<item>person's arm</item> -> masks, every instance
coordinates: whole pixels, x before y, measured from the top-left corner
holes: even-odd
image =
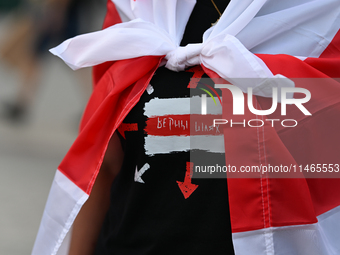
[[[98,236],[107,211],[109,207],[110,199],[110,190],[112,182],[119,171],[121,167],[123,159],[123,152],[120,140],[116,132],[111,139],[105,155],[103,163],[89,198],[83,206],[74,222],[73,227],[69,255],[89,255],[93,254]]]

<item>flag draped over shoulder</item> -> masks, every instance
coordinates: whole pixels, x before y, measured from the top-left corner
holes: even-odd
[[[221,77],[240,88],[243,92],[247,92],[247,87],[252,87],[254,95],[253,104],[264,109],[270,108],[271,87],[302,87],[311,91],[312,99],[305,105],[312,114],[311,118],[294,109],[286,117],[298,120],[299,125],[291,129],[280,126],[272,126],[270,121],[258,128],[224,128],[226,164],[238,166],[245,165],[304,165],[312,163],[339,164],[340,146],[340,125],[337,120],[340,112],[340,85],[335,78],[340,78],[340,0],[259,0],[231,1],[217,24],[206,31],[201,44],[179,47],[185,27],[196,1],[190,0],[159,1],[155,0],[108,0],[108,14],[105,20],[106,29],[67,40],[52,51],[74,69],[96,65],[94,72],[95,86],[84,115],[79,136],[58,168],[52,187],[32,254],[64,254],[65,238],[77,214],[89,195],[99,170],[108,143],[112,135],[145,90],[156,69],[162,64],[172,70],[180,71],[191,65],[200,65],[211,78]],[[292,179],[272,178],[267,174],[259,173],[258,178],[228,178],[229,199],[234,246],[236,254],[316,254],[340,254],[340,246],[338,239],[340,232],[340,190],[339,179],[296,178]],[[279,119],[277,111],[270,116],[257,116],[246,110],[242,119]],[[231,94],[223,91],[223,109],[230,108],[232,103]],[[230,111],[223,110],[223,118],[228,119],[235,118]],[[306,82],[310,77],[320,82]],[[246,79],[239,78],[257,78],[248,83]]]

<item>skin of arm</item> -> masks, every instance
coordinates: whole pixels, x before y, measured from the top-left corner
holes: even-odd
[[[111,185],[115,177],[121,169],[124,154],[122,148],[120,140],[117,134],[115,132],[110,141],[102,165],[90,195],[88,199],[81,209],[77,217],[74,222],[73,227],[70,246],[69,255],[91,255],[93,254],[98,236],[110,203],[110,191]]]

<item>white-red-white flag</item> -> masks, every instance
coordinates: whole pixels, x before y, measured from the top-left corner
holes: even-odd
[[[217,25],[209,29],[204,35],[203,45],[178,48],[188,19],[196,1],[114,0],[108,2],[108,14],[105,21],[107,29],[68,40],[52,52],[63,58],[67,64],[74,68],[101,64],[95,68],[95,86],[83,119],[79,136],[57,170],[32,255],[51,254],[62,254],[64,240],[78,212],[90,193],[110,138],[130,110],[137,102],[158,66],[165,63],[171,69],[180,70],[188,66],[200,64],[210,77],[222,77],[242,88],[235,78],[256,78],[262,82],[251,85],[255,88],[272,85],[266,83],[267,79],[280,79],[284,88],[288,83],[283,77],[325,79],[324,84],[294,84],[311,90],[312,98],[307,107],[312,111],[312,117],[306,118],[293,111],[289,117],[299,119],[299,126],[292,129],[272,127],[268,125],[253,129],[230,129],[224,133],[225,146],[226,162],[236,166],[256,164],[311,164],[313,158],[317,163],[338,164],[340,134],[337,122],[340,111],[340,85],[334,78],[340,77],[340,5],[338,0],[261,0],[231,1]],[[246,255],[251,254],[340,254],[340,248],[340,190],[339,179],[274,179],[262,174],[259,178],[245,179],[228,178],[229,197],[234,246],[236,254]],[[264,108],[268,106],[268,95],[260,89],[254,103]],[[228,94],[224,94],[223,107],[229,107]],[[254,117],[250,112],[245,112],[245,119]],[[231,118],[230,113],[223,111],[224,118]],[[125,23],[111,26],[120,21],[119,14]]]

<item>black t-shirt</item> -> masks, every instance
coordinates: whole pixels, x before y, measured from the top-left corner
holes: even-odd
[[[163,67],[157,70],[148,87],[137,104],[131,111],[123,122],[119,130],[122,136],[125,153],[122,169],[114,181],[111,190],[111,199],[110,208],[104,223],[97,245],[96,254],[134,255],[184,254],[234,254],[231,238],[227,183],[227,179],[192,179],[190,184],[184,182],[190,167],[190,152],[184,148],[188,137],[181,135],[187,131],[187,119],[181,117],[181,113],[185,113],[190,92],[188,85],[194,72],[173,72]],[[210,27],[211,22],[215,22],[219,16],[211,1],[198,1],[187,25],[182,45],[195,42],[200,42],[204,31]],[[215,1],[220,10],[224,10],[228,1]],[[205,20],[204,24],[199,25],[200,30],[194,29],[196,20]]]

